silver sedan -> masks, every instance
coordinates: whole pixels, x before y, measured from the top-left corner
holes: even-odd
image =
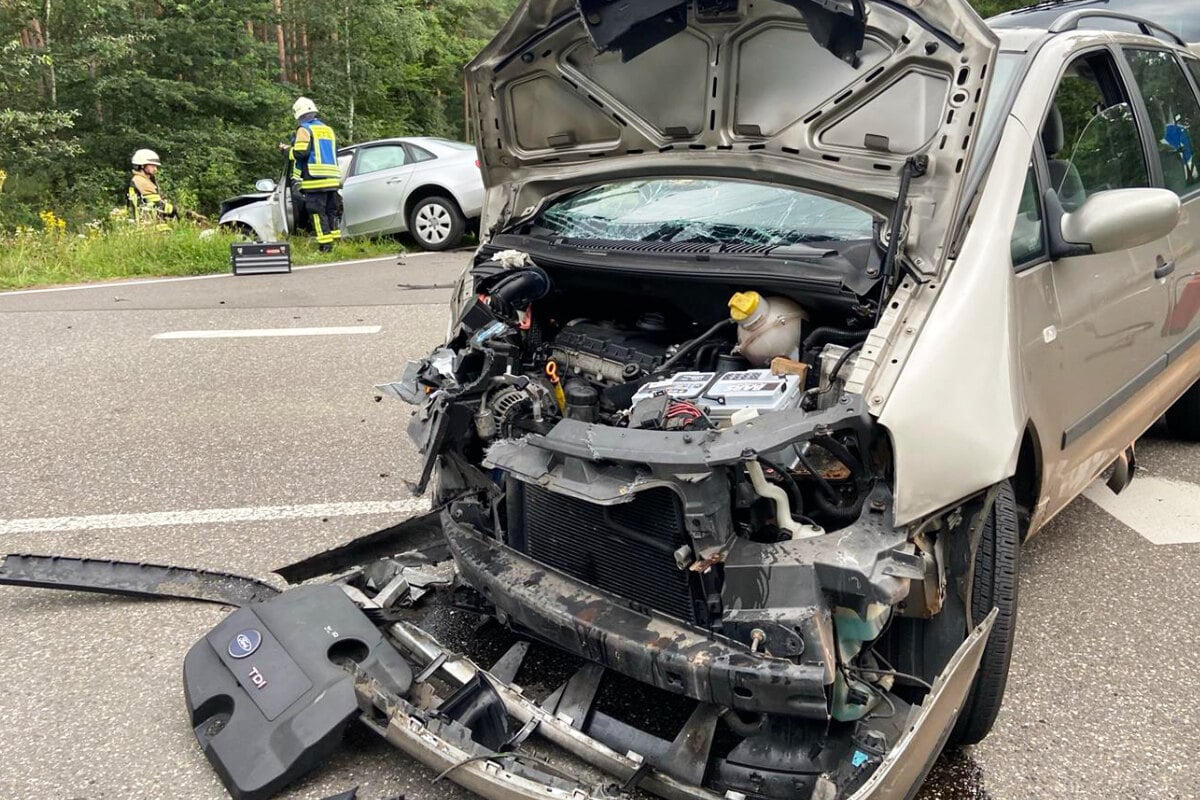
[[[341,191],[344,208],[342,226],[343,236],[368,236],[409,232],[423,250],[444,250],[456,246],[481,213],[484,189],[474,145],[433,137],[410,137],[374,141],[346,147],[338,151],[343,180]],[[222,202],[220,224],[262,241],[273,241],[306,229],[308,222],[294,205],[286,180],[261,179],[256,184],[257,192]]]

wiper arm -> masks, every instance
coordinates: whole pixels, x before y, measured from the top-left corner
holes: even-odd
[[[815,247],[800,243],[796,243],[772,248],[768,255],[771,257],[816,259],[837,256],[837,251],[829,248]]]

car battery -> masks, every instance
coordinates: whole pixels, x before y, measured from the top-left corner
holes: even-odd
[[[290,247],[289,243],[242,243],[231,244],[231,262],[233,275],[248,275],[290,273],[292,269]]]
[[[718,374],[711,372],[688,372],[676,374],[668,379],[651,382],[640,388],[637,393],[633,396],[631,405],[636,405],[639,401],[666,393],[674,398],[695,401],[714,380]]]
[[[761,414],[797,406],[802,393],[801,377],[795,375],[777,376],[768,369],[754,369],[723,373],[679,373],[667,379],[646,384],[633,396],[632,406],[644,399],[666,393],[675,398],[689,401],[701,408],[715,424],[722,427],[731,424],[732,417],[740,411],[752,408]]]
[[[717,425],[729,424],[732,417],[739,411],[752,409],[762,414],[798,406],[802,391],[799,375],[776,376],[769,369],[754,369],[721,374],[703,393],[697,403]]]

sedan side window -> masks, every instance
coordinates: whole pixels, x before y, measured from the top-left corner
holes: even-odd
[[[354,175],[358,176],[402,166],[408,163],[404,147],[400,145],[386,145],[374,147],[365,148],[360,151],[354,166]]]
[[[1042,141],[1048,161],[1051,185],[1057,192],[1065,210],[1074,211],[1091,195],[1111,189],[1145,187],[1151,185],[1133,109],[1110,55],[1103,51],[1079,57],[1067,68],[1042,129]]]
[[[1017,215],[1014,224],[1011,239],[1012,263],[1016,268],[1034,261],[1045,253],[1044,238],[1044,227],[1035,168],[1030,164]]]
[[[1197,168],[1194,146],[1200,133],[1200,106],[1187,77],[1173,54],[1165,51],[1132,49],[1124,52],[1139,86],[1157,143],[1158,156],[1162,165],[1165,186],[1181,196],[1187,194],[1200,184],[1200,172]]]
[[[412,163],[420,163],[437,159],[435,155],[429,151],[415,145],[409,144],[409,148],[411,155]]]

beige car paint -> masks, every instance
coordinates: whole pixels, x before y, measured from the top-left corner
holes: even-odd
[[[904,321],[888,337],[917,336],[911,357],[891,360],[885,343],[876,375],[864,381],[869,402],[878,399],[882,374],[892,370],[897,376],[879,418],[892,438],[896,470],[896,517],[899,524],[911,523],[1013,474],[1027,425],[1036,444],[1042,481],[1031,533],[1046,523],[1151,426],[1200,375],[1200,354],[1189,352],[1108,417],[1064,447],[1064,434],[1160,358],[1171,344],[1161,336],[1171,305],[1167,281],[1154,279],[1155,266],[1175,257],[1167,237],[1127,251],[1065,259],[1015,273],[1009,253],[1009,239],[1034,146],[1040,147],[1040,129],[1064,68],[1076,55],[1118,41],[1143,42],[1145,38],[1098,32],[1080,32],[1057,36],[1043,47],[1022,85],[983,188],[971,228],[939,294],[921,290],[903,310]],[[1150,193],[1150,204],[1167,199]]]
[[[878,418],[891,436],[895,466],[896,522],[901,525],[948,506],[1013,474],[1027,416],[1020,370],[1011,260],[1009,256],[1010,226],[1000,220],[1015,219],[1033,139],[1019,122],[1008,124],[980,202],[991,223],[984,223],[978,215],[943,286],[917,292],[900,335],[916,336],[916,342]],[[917,320],[930,305],[927,321],[917,330]],[[868,387],[868,397],[878,390]]]

